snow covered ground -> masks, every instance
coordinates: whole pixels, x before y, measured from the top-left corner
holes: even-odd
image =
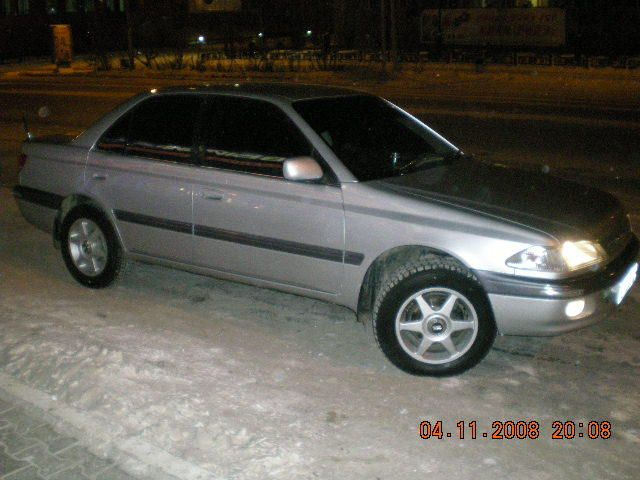
[[[585,330],[552,339],[500,338],[480,367],[450,380],[409,377],[389,365],[375,346],[370,335],[347,310],[324,303],[148,265],[137,265],[121,285],[101,292],[84,289],[72,280],[49,236],[23,222],[6,187],[0,189],[0,388],[45,410],[95,453],[108,455],[129,472],[157,480],[173,478],[285,479],[461,478],[496,479],[508,478],[571,479],[638,478],[640,437],[640,288],[636,287],[616,318]],[[640,231],[640,171],[637,78],[613,79],[613,73],[583,79],[580,71],[548,76],[544,71],[474,73],[431,69],[412,82],[405,93],[407,77],[371,89],[401,101],[470,152],[495,162],[550,168],[552,173],[601,186],[617,194],[631,211],[636,232]],[[0,93],[0,157],[5,185],[14,183],[21,114],[49,104],[53,113],[46,119],[33,118],[32,128],[40,134],[80,130],[132,93],[161,79],[110,78],[105,76],[29,79],[5,76]],[[493,420],[538,420],[543,427],[538,440],[455,439],[457,421],[478,421],[478,431],[491,433]],[[611,440],[551,440],[553,420],[583,422],[609,420],[614,426]],[[421,440],[417,432],[421,420],[440,421],[453,438]]]
[[[158,469],[177,478],[281,479],[380,478],[536,478],[541,479],[638,478],[640,437],[640,291],[638,287],[614,319],[582,331],[551,339],[500,338],[483,364],[462,376],[446,379],[415,378],[404,374],[389,365],[374,345],[371,336],[347,310],[316,301],[148,265],[137,265],[123,283],[113,289],[93,291],[78,286],[68,274],[49,236],[24,223],[5,187],[0,195],[0,379],[27,402],[38,403],[78,430],[81,441],[93,450],[111,456],[131,472],[152,478]],[[479,432],[490,432],[493,420],[538,420],[542,426],[539,440],[456,439],[456,422],[477,420]],[[612,439],[551,440],[553,420],[583,422],[609,420],[613,426]],[[454,438],[421,440],[417,432],[421,420],[441,421]]]

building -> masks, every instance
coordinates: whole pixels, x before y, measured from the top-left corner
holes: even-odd
[[[297,48],[311,43],[322,46],[329,37],[335,46],[375,51],[380,48],[380,0],[49,0],[0,0],[0,58],[48,54],[51,50],[50,24],[67,23],[72,26],[74,47],[77,52],[125,49],[127,36],[126,10],[129,3],[136,48],[159,48],[190,44],[202,39],[207,43],[223,43],[226,49],[236,51],[255,41],[269,48],[283,43]],[[640,51],[640,0],[609,1],[605,0],[394,0],[397,14],[398,46],[404,51],[432,50],[437,42],[442,49],[461,48],[547,49],[574,53],[617,55],[638,55]],[[464,35],[443,31],[440,19],[450,17],[452,10],[472,10],[470,23],[485,22],[475,35]],[[546,18],[543,12],[562,11],[551,23],[532,30],[520,18]],[[425,35],[425,11],[431,11],[431,32]],[[507,32],[521,32],[522,41],[509,40]],[[501,19],[497,26],[491,24],[489,11],[499,11],[493,17]],[[488,14],[477,14],[484,9]],[[507,17],[509,10],[516,13]],[[560,33],[560,22],[565,32]],[[434,14],[438,23],[434,26]]]
[[[560,45],[553,41],[538,42],[535,35],[531,36],[532,41],[523,45],[500,45],[498,46],[525,48],[547,48],[581,54],[624,55],[636,55],[640,53],[640,30],[637,26],[640,22],[640,2],[636,0],[622,0],[614,2],[603,0],[419,0],[411,2],[417,10],[436,10],[440,13],[455,9],[490,9],[511,10],[518,13],[524,8],[538,9],[543,12],[547,9],[558,9],[564,12],[565,41]],[[478,38],[475,46],[479,47],[486,46],[486,40]],[[456,46],[455,41],[450,41],[451,46]],[[421,40],[423,44],[426,39],[422,36]]]

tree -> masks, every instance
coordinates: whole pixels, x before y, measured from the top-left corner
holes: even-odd
[[[386,73],[387,51],[387,36],[386,27],[387,21],[386,17],[385,0],[380,0],[380,26],[381,48],[381,55],[382,67],[383,73]]]
[[[397,22],[397,17],[396,0],[389,0],[390,33],[391,41],[391,52],[390,50],[392,65],[393,63],[394,71],[398,66],[398,45]]]

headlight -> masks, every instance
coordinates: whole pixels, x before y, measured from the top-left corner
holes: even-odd
[[[509,258],[506,262],[508,266],[516,269],[531,270],[542,272],[563,273],[582,269],[603,262],[606,256],[604,251],[600,245],[594,242],[586,241],[571,242],[567,241],[558,247],[533,246]]]
[[[588,241],[581,241],[577,242],[565,242],[562,246],[562,256],[569,270],[572,271],[594,265],[603,261],[605,257],[604,251],[599,244]]]

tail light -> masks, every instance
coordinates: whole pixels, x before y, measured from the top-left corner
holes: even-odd
[[[23,153],[19,154],[17,159],[18,165],[18,170],[21,171],[25,165],[27,160],[27,155]]]

